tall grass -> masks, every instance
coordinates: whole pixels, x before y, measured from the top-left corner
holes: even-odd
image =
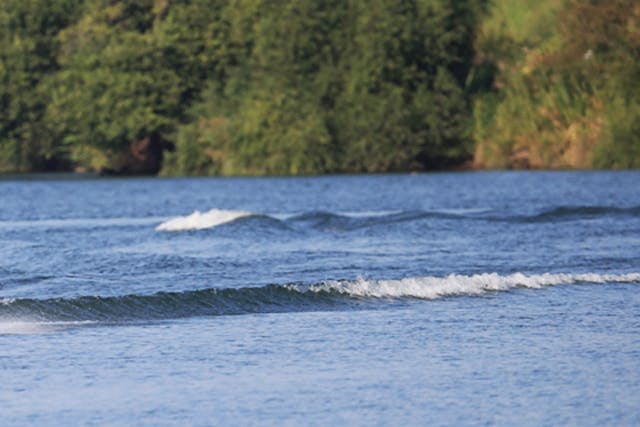
[[[617,0],[586,3],[560,0],[522,1],[495,0],[478,36],[477,47],[483,60],[495,62],[498,70],[492,91],[478,95],[474,102],[474,134],[476,142],[475,161],[478,166],[494,168],[588,168],[592,167],[623,168],[640,167],[640,85],[640,67],[637,59],[640,54],[640,7],[630,0]]]

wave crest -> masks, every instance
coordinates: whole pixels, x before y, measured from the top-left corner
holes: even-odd
[[[254,214],[247,211],[229,210],[215,209],[215,208],[203,213],[197,210],[190,215],[173,218],[162,223],[156,227],[156,231],[176,231],[197,230],[210,228],[239,219],[243,217],[251,216]]]
[[[590,273],[584,274],[558,274],[546,273],[538,275],[526,275],[522,273],[517,273],[509,275],[500,275],[496,273],[486,273],[469,276],[454,274],[444,277],[427,277],[409,278],[394,280],[373,280],[360,279],[353,281],[331,281],[319,284],[309,285],[289,285],[291,289],[303,292],[331,292],[356,297],[437,299],[442,297],[464,295],[482,295],[490,292],[505,291],[516,288],[527,288],[536,289],[548,286],[587,283],[601,284],[608,283],[625,283],[640,282],[640,273],[632,273],[623,275]]]

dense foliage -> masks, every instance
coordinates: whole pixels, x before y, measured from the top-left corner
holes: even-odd
[[[614,168],[640,168],[640,3],[635,0],[582,1],[528,0],[520,2],[499,2],[483,25],[479,40],[479,54],[490,58],[498,67],[494,91],[476,97],[474,111],[475,115],[476,163],[489,167]],[[539,13],[526,13],[527,9]]]
[[[381,172],[450,168],[472,160],[480,167],[640,167],[640,36],[640,6],[633,0],[594,1],[422,0],[320,0],[3,0],[0,4],[0,171],[67,170],[71,169],[139,173],[190,174],[303,174],[333,172]]]
[[[47,89],[46,79],[59,70],[57,55],[59,44],[57,37],[58,32],[73,22],[79,10],[76,0],[63,0],[52,2],[45,0],[3,0],[0,5],[0,171],[24,171],[61,168],[66,158],[61,152],[61,148],[48,131],[44,118],[52,94]]]

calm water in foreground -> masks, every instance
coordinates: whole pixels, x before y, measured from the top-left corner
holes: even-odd
[[[640,425],[640,172],[605,172],[506,173],[498,172],[383,176],[238,179],[46,179],[0,180],[0,424],[5,425],[465,425]]]

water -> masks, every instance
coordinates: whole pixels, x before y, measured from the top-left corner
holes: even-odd
[[[0,403],[3,425],[345,425],[639,425],[640,418],[640,172],[497,172],[411,175],[211,179],[75,179],[71,177],[0,180]]]

